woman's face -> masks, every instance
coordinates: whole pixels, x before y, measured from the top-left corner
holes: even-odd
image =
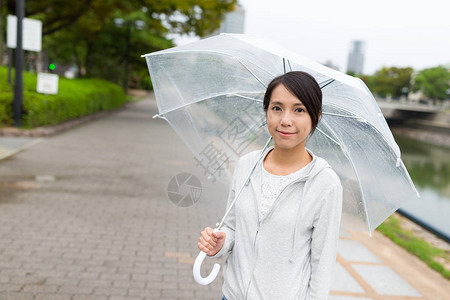
[[[268,108],[266,114],[268,130],[275,142],[275,146],[286,150],[305,147],[306,140],[312,128],[312,123],[311,118],[306,110],[306,108],[299,99],[290,92],[286,88],[283,84],[278,84],[273,90]]]

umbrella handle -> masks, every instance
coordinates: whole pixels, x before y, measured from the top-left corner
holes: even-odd
[[[219,264],[215,263],[213,268],[210,274],[206,277],[202,277],[200,271],[201,266],[203,261],[207,255],[207,253],[200,251],[194,263],[193,271],[193,275],[195,280],[198,284],[205,285],[207,285],[214,281],[217,276],[219,272],[221,267]]]
[[[217,276],[219,272],[221,267],[220,264],[215,263],[211,272],[207,277],[202,277],[200,272],[201,266],[203,262],[207,255],[207,253],[203,251],[200,251],[194,263],[193,270],[193,276],[195,280],[198,284],[205,285],[207,285],[214,281]],[[219,231],[216,229],[214,229],[214,233],[215,232]]]

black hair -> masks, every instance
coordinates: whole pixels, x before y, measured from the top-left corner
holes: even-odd
[[[317,126],[322,112],[322,92],[316,80],[308,73],[300,71],[292,71],[279,76],[273,79],[268,86],[265,93],[263,104],[264,110],[267,112],[273,90],[280,84],[283,84],[288,91],[289,91],[301,101],[305,107],[311,119],[312,126],[311,133],[312,134]]]

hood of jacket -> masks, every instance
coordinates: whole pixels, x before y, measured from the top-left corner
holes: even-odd
[[[299,175],[296,181],[307,181],[314,177],[322,171],[327,168],[331,168],[327,161],[322,158],[317,156],[310,150],[306,148],[308,152],[312,157],[312,161],[310,162],[300,170]],[[272,147],[267,148],[262,154],[258,150],[252,153],[255,159],[250,159],[249,163],[253,164],[258,163],[254,171],[251,176],[251,179],[261,177],[261,170],[262,164],[264,160],[268,153],[274,149],[273,145]],[[256,163],[255,158],[259,160]]]

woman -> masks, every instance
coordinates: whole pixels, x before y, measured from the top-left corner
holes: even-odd
[[[342,202],[342,188],[338,177],[324,159],[316,156],[309,150],[304,147],[307,137],[314,132],[321,116],[322,96],[320,87],[312,76],[304,72],[289,72],[272,80],[265,93],[264,102],[268,130],[274,140],[274,146],[268,149],[251,176],[249,183],[243,190],[220,232],[213,233],[212,228],[206,228],[199,239],[198,248],[211,256],[220,257],[230,252],[223,270],[224,282],[223,289],[224,299],[232,300],[251,299],[327,299],[333,266],[335,262],[339,232]],[[259,155],[259,150],[242,156],[234,172],[229,199],[229,203],[233,199],[236,191],[243,183]]]

